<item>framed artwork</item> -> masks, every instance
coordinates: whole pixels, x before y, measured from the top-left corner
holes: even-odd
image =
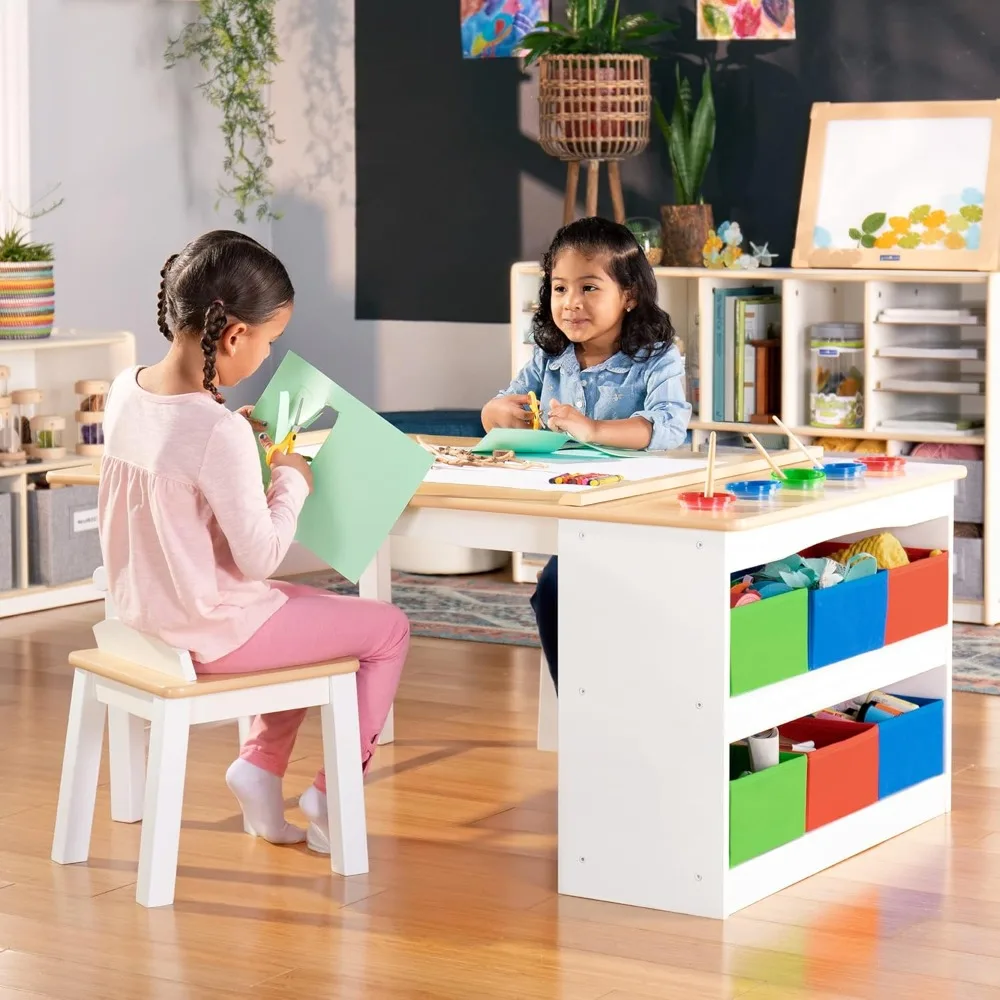
[[[822,103],[813,105],[792,267],[890,268],[936,270],[997,270],[1000,247],[1000,101],[987,101],[836,104]]]
[[[460,0],[461,37],[463,59],[480,59],[519,56],[523,54],[520,45],[521,40],[536,28],[539,22],[548,20],[549,0]]]
[[[697,39],[709,41],[738,40],[792,40],[796,38],[795,14],[795,0],[697,0]]]

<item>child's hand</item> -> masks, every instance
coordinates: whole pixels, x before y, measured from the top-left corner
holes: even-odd
[[[587,444],[592,440],[596,430],[596,422],[569,404],[565,404],[554,401],[550,404],[548,420],[549,429],[569,434],[574,438]]]
[[[272,468],[281,467],[287,467],[295,469],[304,477],[309,488],[310,494],[313,490],[313,478],[310,465],[306,459],[301,455],[294,452],[290,455],[280,452],[276,452],[271,459],[271,464]]]
[[[529,402],[527,395],[510,395],[498,397],[490,401],[483,410],[482,416],[488,430],[493,427],[510,428],[531,428],[532,414],[526,407]]]
[[[255,432],[260,432],[266,428],[266,423],[255,419],[252,415],[253,409],[253,405],[247,405],[239,408],[236,412],[248,420]]]

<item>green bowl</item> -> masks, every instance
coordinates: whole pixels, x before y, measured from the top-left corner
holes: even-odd
[[[786,478],[782,481],[776,473],[772,472],[772,479],[779,479],[782,483],[782,487],[786,489],[803,490],[813,490],[822,488],[827,477],[825,471],[815,468],[791,468],[783,470]]]

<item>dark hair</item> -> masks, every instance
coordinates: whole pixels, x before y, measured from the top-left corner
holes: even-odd
[[[644,360],[666,351],[673,341],[674,331],[669,315],[657,305],[657,290],[653,270],[632,232],[623,225],[596,216],[579,220],[560,228],[542,259],[543,275],[539,296],[539,307],[531,321],[535,343],[548,355],[555,356],[564,352],[570,342],[554,322],[551,309],[551,284],[554,264],[563,250],[574,249],[589,258],[604,257],[605,269],[621,289],[633,298],[635,305],[623,318],[618,349],[631,358]]]
[[[252,238],[234,231],[216,230],[198,237],[177,254],[170,256],[163,266],[158,297],[158,328],[170,342],[177,333],[199,334],[205,359],[203,385],[220,403],[224,401],[215,384],[217,344],[228,323],[234,319],[254,326],[265,322],[280,308],[294,300],[294,290],[286,270],[276,256]]]

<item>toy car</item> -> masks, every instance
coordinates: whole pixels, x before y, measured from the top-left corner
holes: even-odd
[[[572,474],[566,473],[555,477],[549,480],[550,484],[557,485],[598,486],[617,483],[623,481],[623,477],[619,475],[605,475],[598,473],[586,473]]]

